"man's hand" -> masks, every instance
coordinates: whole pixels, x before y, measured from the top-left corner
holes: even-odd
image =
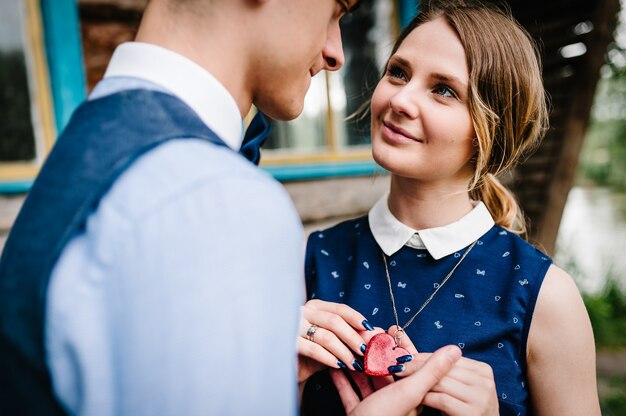
[[[361,401],[352,388],[349,381],[341,370],[330,370],[331,377],[337,388],[347,414],[353,416],[382,415],[400,415],[417,414],[416,410],[421,404],[426,394],[448,374],[454,365],[461,357],[461,350],[455,346],[446,346],[436,351],[412,374],[394,383],[389,384],[374,392],[373,391]]]

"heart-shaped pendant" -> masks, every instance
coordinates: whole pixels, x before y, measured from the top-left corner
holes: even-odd
[[[390,335],[385,333],[381,333],[376,335],[368,342],[364,358],[365,373],[372,376],[387,376],[392,374],[388,371],[388,367],[397,364],[397,358],[406,355],[410,355],[410,352],[403,348],[396,345],[394,338]]]

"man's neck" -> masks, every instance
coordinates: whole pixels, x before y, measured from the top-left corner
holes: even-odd
[[[252,93],[247,90],[245,78],[247,71],[242,36],[233,31],[231,27],[223,28],[222,19],[216,22],[206,21],[200,28],[196,21],[185,21],[184,15],[172,15],[161,2],[150,3],[145,11],[135,40],[141,42],[152,44],[168,49],[181,55],[196,63],[210,73],[225,87],[235,100],[242,118],[249,112],[252,104]],[[234,53],[239,50],[239,54]],[[234,71],[235,66],[238,70]]]

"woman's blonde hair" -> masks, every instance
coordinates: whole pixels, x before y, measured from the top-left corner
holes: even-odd
[[[499,9],[478,2],[456,1],[443,1],[436,5],[431,4],[427,11],[421,13],[403,30],[393,48],[392,56],[412,30],[424,23],[441,17],[445,19],[457,33],[464,47],[469,71],[469,108],[477,137],[477,151],[474,160],[475,172],[469,186],[471,198],[484,202],[497,224],[520,235],[526,235],[525,218],[513,194],[502,185],[497,176],[513,167],[538,146],[549,125],[547,98],[543,85],[540,60],[537,47],[528,33],[511,15],[508,10]]]

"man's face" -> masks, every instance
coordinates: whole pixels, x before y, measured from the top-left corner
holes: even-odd
[[[262,111],[274,119],[289,120],[297,117],[303,111],[304,97],[311,83],[311,78],[324,69],[334,71],[339,69],[344,63],[344,57],[339,24],[341,19],[359,0],[281,0],[274,2],[276,16],[268,33],[263,35],[265,48],[257,58],[258,68],[256,75],[253,102]]]

